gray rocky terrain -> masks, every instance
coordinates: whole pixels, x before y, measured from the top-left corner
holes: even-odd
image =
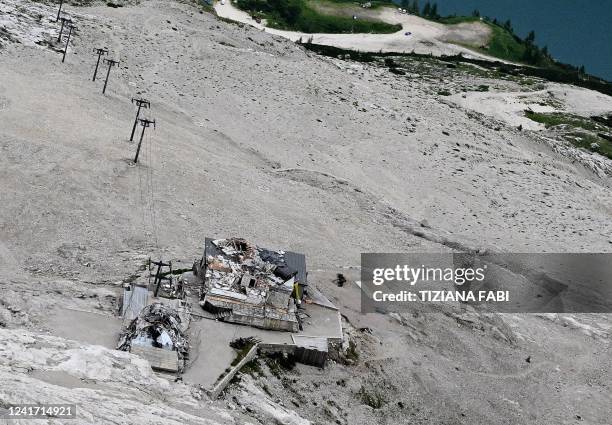
[[[470,66],[448,69],[434,58],[406,60],[407,75],[394,75],[384,66],[318,56],[287,40],[242,24],[227,23],[191,3],[153,0],[114,8],[101,3],[65,6],[79,27],[62,64],[55,23],[56,4],[0,0],[0,403],[74,402],[80,406],[78,423],[141,424],[333,424],[609,424],[612,415],[611,320],[607,315],[483,315],[479,313],[419,315],[360,314],[360,290],[352,283],[340,289],[331,282],[338,271],[358,281],[360,252],[445,252],[469,248],[517,252],[610,252],[612,248],[610,161],[600,155],[575,149],[537,125],[519,131],[515,106],[503,106],[512,92],[526,104],[550,90],[558,108],[580,114],[612,112],[612,98],[576,87],[498,78]],[[259,370],[246,373],[217,400],[210,400],[200,386],[157,375],[137,356],[104,348],[103,329],[120,325],[112,321],[122,283],[144,273],[143,264],[150,255],[189,262],[200,256],[206,236],[237,236],[306,254],[310,280],[340,308],[350,356],[330,361],[324,370],[298,364],[289,371],[263,361]],[[138,165],[131,163],[137,145],[128,141],[135,110],[131,97],[149,98],[156,127],[147,131]],[[107,47],[120,66],[112,69],[106,94],[102,96],[102,81],[91,82],[97,47]],[[73,335],[79,324],[59,320],[59,309],[96,312],[101,316],[82,339]],[[484,84],[491,88],[485,102],[477,88]]]

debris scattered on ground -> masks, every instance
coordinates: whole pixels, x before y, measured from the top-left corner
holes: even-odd
[[[216,319],[268,329],[296,332],[299,328],[297,308],[300,304],[306,284],[305,256],[280,250],[274,251],[258,247],[244,239],[238,238],[212,240],[206,239],[204,256],[201,262],[196,265],[197,273],[204,281],[200,304],[205,310],[215,314]]]
[[[150,347],[177,352],[179,362],[179,371],[183,369],[184,365],[184,359],[188,356],[189,346],[188,340],[181,326],[181,319],[178,312],[174,309],[161,303],[154,303],[145,307],[141,312],[122,333],[118,344],[117,349],[125,351],[131,351],[133,346]],[[155,364],[151,365],[155,368]]]

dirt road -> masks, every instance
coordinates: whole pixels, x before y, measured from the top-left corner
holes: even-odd
[[[222,17],[247,24],[272,34],[286,38],[292,41],[312,39],[313,43],[348,49],[370,52],[389,52],[431,54],[437,56],[462,54],[468,57],[498,60],[453,43],[473,44],[478,46],[486,44],[490,31],[489,27],[481,23],[474,23],[454,25],[449,26],[437,23],[410,14],[401,14],[395,9],[385,7],[375,11],[375,16],[379,19],[393,24],[397,23],[402,25],[402,30],[391,34],[311,34],[268,28],[252,19],[247,13],[236,8],[230,1],[223,3],[215,2],[214,7],[217,14]]]

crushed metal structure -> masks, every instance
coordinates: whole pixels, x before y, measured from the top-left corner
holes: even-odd
[[[128,351],[147,359],[155,371],[182,373],[186,367],[209,367],[206,361],[198,363],[199,354],[189,363],[188,331],[192,315],[208,320],[213,319],[239,325],[246,325],[261,329],[287,332],[284,337],[269,337],[269,333],[263,333],[243,360],[225,373],[223,379],[217,381],[209,392],[216,397],[246,362],[258,355],[278,355],[289,356],[295,361],[323,368],[332,345],[342,341],[341,317],[335,306],[314,287],[308,287],[305,255],[292,252],[262,248],[242,238],[214,239],[206,238],[203,257],[193,265],[193,274],[182,269],[174,271],[171,262],[149,261],[149,281],[134,281],[125,285],[120,309],[124,322],[117,349]],[[196,295],[203,310],[199,313],[191,312],[190,295]],[[195,348],[201,344],[196,332]],[[200,293],[194,294],[192,284],[198,288]]]
[[[276,251],[261,248],[241,238],[219,239],[215,240],[206,238],[203,259],[195,265],[195,272],[204,281],[199,303],[206,311],[215,314],[215,318],[228,322],[242,324],[267,329],[292,332],[297,332],[300,328],[298,311],[306,284],[306,267],[304,255],[280,250]]]
[[[139,313],[122,332],[118,343],[117,349],[141,355],[149,360],[153,369],[168,372],[179,372],[183,370],[186,358],[188,357],[189,345],[186,333],[188,324],[181,317],[178,311],[174,307],[158,302],[145,306]]]

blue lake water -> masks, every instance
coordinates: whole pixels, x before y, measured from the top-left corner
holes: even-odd
[[[509,18],[517,34],[524,38],[531,29],[535,31],[537,44],[541,46],[547,45],[550,52],[556,60],[578,66],[584,65],[587,72],[612,81],[612,0],[431,0],[438,4],[439,14],[443,16],[454,14],[461,15],[470,15],[474,9],[479,9],[481,16],[496,18],[503,23]],[[420,0],[420,6],[423,7],[426,1]]]

